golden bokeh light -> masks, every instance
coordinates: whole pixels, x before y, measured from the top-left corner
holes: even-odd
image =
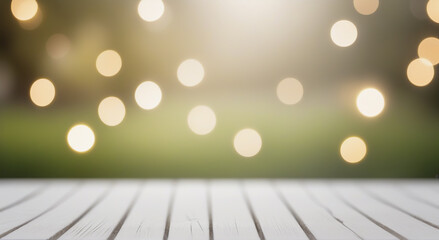
[[[97,58],[96,63],[96,67],[99,73],[104,76],[109,77],[116,75],[120,70],[122,65],[122,61],[120,56],[116,51],[112,50],[106,50],[99,54]]]
[[[189,113],[187,119],[188,124],[190,129],[195,133],[199,135],[205,135],[209,133],[215,128],[216,122],[216,118],[215,114],[212,109],[206,106],[202,105],[193,108]]]
[[[251,157],[256,155],[260,150],[262,146],[262,141],[261,137],[258,132],[253,129],[247,128],[242,130],[241,130],[235,135],[234,140],[234,147],[237,153],[242,156],[245,157]]]
[[[162,0],[141,0],[138,5],[137,8],[137,13],[138,11],[140,17],[145,21],[149,22],[153,22],[159,20],[162,16],[165,11],[165,5]]]
[[[39,27],[43,20],[43,15],[41,11],[39,10],[38,10],[35,16],[32,18],[28,20],[24,21],[18,21],[19,24],[23,29],[28,30],[33,30]]]
[[[201,63],[198,61],[194,59],[187,59],[180,64],[177,71],[177,75],[179,82],[185,86],[190,87],[194,86],[198,84],[203,80],[204,76],[204,69]]]
[[[290,105],[298,103],[302,98],[304,92],[302,84],[297,79],[291,78],[286,78],[279,82],[279,83],[277,87],[277,95],[280,101],[285,104]]]
[[[60,59],[66,56],[70,49],[70,41],[65,35],[61,34],[55,34],[50,37],[49,38],[46,43],[46,49],[49,56],[54,59]]]
[[[429,0],[426,7],[427,13],[431,20],[437,23],[439,23],[439,0]]]
[[[357,97],[356,102],[357,107],[361,114],[367,117],[374,117],[380,114],[383,110],[385,105],[385,101],[384,97],[381,92],[376,89],[372,88],[368,88],[363,90],[359,93]]]
[[[340,148],[340,153],[342,157],[346,162],[351,163],[357,163],[361,161],[365,156],[367,152],[367,149],[366,144],[361,138],[354,136],[353,136],[344,140]]]
[[[434,75],[434,68],[432,63],[428,60],[424,58],[419,58],[414,60],[408,65],[407,72],[407,76],[410,82],[414,85],[420,87],[428,85],[433,79]]]
[[[160,87],[155,83],[151,81],[145,81],[138,86],[135,91],[135,99],[137,103],[140,107],[144,109],[149,110],[153,109],[157,107],[161,101],[162,97],[162,93]]]
[[[67,142],[71,149],[77,152],[81,153],[89,151],[93,146],[95,142],[95,136],[91,128],[86,125],[82,124],[79,124],[74,126],[68,131],[67,138]]]
[[[364,15],[370,15],[372,14],[378,9],[379,5],[379,0],[353,0],[353,4],[356,11],[361,14]]]
[[[106,98],[101,101],[98,107],[98,113],[99,117],[103,123],[109,126],[115,126],[119,124],[123,121],[126,112],[125,107],[123,103],[119,98],[111,96]]]
[[[55,96],[55,88],[53,84],[50,80],[43,78],[37,80],[31,85],[30,92],[30,97],[33,103],[38,106],[40,107],[44,107],[50,104],[53,100]]]
[[[428,60],[434,65],[438,64],[439,62],[439,39],[434,37],[428,37],[421,41],[418,48],[418,55],[420,58],[424,58]]]
[[[17,19],[21,21],[26,21],[31,19],[37,14],[38,8],[38,3],[34,0],[12,0],[11,3],[11,9],[13,16]]]
[[[330,33],[332,41],[338,46],[343,47],[347,47],[351,45],[356,41],[358,33],[357,30],[356,26],[350,21],[346,20],[341,20],[337,22],[332,26]]]

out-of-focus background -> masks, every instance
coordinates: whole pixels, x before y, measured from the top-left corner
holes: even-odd
[[[86,1],[44,0],[0,1],[0,177],[282,177],[435,177],[439,172],[439,82],[437,70],[439,23],[439,1],[409,0],[364,1],[284,0],[187,0],[181,1],[139,0],[127,1],[105,0]],[[144,81],[153,81],[161,90],[151,87],[135,96],[136,89]],[[97,111],[101,101],[110,96],[118,97],[117,102]],[[84,129],[68,137],[69,132],[76,124],[84,124]],[[360,92],[371,87],[376,91],[360,100]],[[208,106],[191,117],[187,115],[198,105]],[[48,85],[34,84],[40,78],[49,79]],[[421,41],[431,37],[425,48],[421,49]],[[339,28],[334,24],[344,19]],[[100,54],[107,50],[107,58]]]

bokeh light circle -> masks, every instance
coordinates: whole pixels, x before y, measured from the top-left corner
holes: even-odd
[[[31,85],[30,92],[30,97],[33,103],[38,106],[40,107],[44,107],[50,104],[53,100],[55,96],[55,88],[53,84],[50,80],[43,78],[37,80]]]
[[[434,65],[435,65],[439,63],[439,39],[434,37],[428,37],[421,41],[421,42],[418,47],[418,55],[420,58],[424,58],[428,60]]]
[[[137,103],[140,107],[144,109],[149,110],[153,109],[158,106],[161,101],[162,97],[162,93],[160,87],[155,83],[151,81],[145,81],[138,86],[135,91],[135,99]]]
[[[426,7],[427,13],[431,20],[437,23],[439,23],[439,0],[429,0]]]
[[[95,136],[91,128],[86,125],[82,124],[80,124],[73,126],[68,132],[67,136],[67,140],[68,144],[72,150],[76,151],[81,153],[89,151],[93,146],[95,142]]]
[[[364,15],[370,15],[372,14],[378,9],[379,5],[379,0],[353,0],[353,4],[356,11],[361,14]]]
[[[245,157],[252,157],[256,155],[260,150],[262,146],[262,139],[258,132],[253,129],[248,128],[240,130],[235,136],[234,139],[234,147],[237,153],[242,156]]]
[[[367,147],[365,142],[359,137],[353,136],[346,139],[345,139],[341,145],[340,149],[340,153],[342,157],[346,162],[351,163],[357,163],[364,159],[365,156],[367,152]]]
[[[409,80],[412,84],[416,86],[421,87],[428,85],[433,79],[434,75],[434,69],[433,64],[428,60],[423,58],[419,58],[414,60],[408,65],[407,70],[407,76]]]
[[[120,56],[116,51],[112,50],[106,50],[104,51],[98,55],[96,62],[96,67],[98,72],[102,75],[106,77],[110,77],[116,75],[120,70],[122,66],[122,61]]]
[[[362,90],[357,97],[356,102],[357,107],[361,114],[362,114],[367,117],[374,117],[380,114],[383,110],[385,105],[385,101],[384,97],[381,92],[376,89],[372,88],[368,88],[363,90]]]
[[[180,64],[177,71],[177,75],[179,82],[185,86],[190,87],[191,87],[199,84],[203,79],[205,74],[204,69],[202,65],[198,60],[192,59],[187,59]]]
[[[343,47],[347,47],[351,45],[356,41],[358,33],[357,30],[356,26],[350,21],[346,20],[341,20],[337,22],[332,26],[330,33],[332,41],[338,46]]]
[[[201,105],[193,108],[189,113],[187,119],[188,125],[191,130],[195,133],[199,135],[205,135],[209,133],[215,128],[216,122],[216,117],[214,111],[210,108],[207,106]]]
[[[279,82],[279,83],[277,87],[277,96],[280,101],[285,104],[290,105],[298,103],[302,98],[304,92],[302,84],[297,79],[291,78],[286,78]]]
[[[105,98],[101,101],[98,107],[98,114],[100,118],[103,123],[109,126],[115,126],[121,123],[123,120],[125,116],[126,112],[125,107],[123,103],[119,98],[113,96]]]
[[[11,3],[11,11],[15,18],[21,21],[26,21],[31,19],[37,14],[38,8],[38,3],[34,0],[12,0]]]
[[[153,22],[159,19],[160,19],[164,12],[165,8],[164,4],[162,0],[141,0],[138,5],[138,13],[141,18],[145,21],[149,22]]]

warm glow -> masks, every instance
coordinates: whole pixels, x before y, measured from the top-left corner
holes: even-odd
[[[162,98],[162,93],[160,87],[155,83],[151,81],[146,81],[142,83],[136,88],[135,95],[135,99],[137,103],[141,108],[146,109],[148,110],[153,109],[158,106]]]
[[[87,151],[91,149],[93,146],[95,142],[95,136],[91,128],[86,125],[82,124],[78,124],[78,125],[73,126],[69,131],[67,135],[67,140],[68,144],[74,151],[82,153]]]
[[[107,97],[100,102],[98,109],[98,114],[100,118],[103,123],[109,126],[115,126],[121,123],[125,116],[126,111],[123,103],[119,98],[115,97]]]
[[[437,23],[439,23],[439,0],[429,0],[427,4],[427,13],[431,20],[432,20]]]
[[[61,34],[53,34],[48,40],[46,44],[46,49],[49,56],[54,59],[58,59],[62,58],[69,52],[70,48],[70,42],[68,38],[65,35]]]
[[[138,13],[140,17],[144,20],[148,22],[152,22],[157,20],[163,15],[165,8],[164,3],[160,0],[141,0],[138,5]]]
[[[18,21],[19,24],[23,29],[28,30],[33,30],[40,26],[40,23],[41,25],[43,19],[43,15],[41,11],[39,10],[38,10],[34,17],[28,20],[24,21]]]
[[[418,50],[418,54],[420,58],[424,58],[428,60],[434,65],[438,64],[439,62],[439,39],[434,37],[428,37],[423,40],[419,45]]]
[[[216,122],[216,118],[215,114],[212,109],[206,106],[200,105],[202,106],[197,106],[192,109],[189,114],[187,120],[190,129],[195,133],[200,135],[204,135],[209,133],[215,128]]]
[[[19,20],[24,21],[32,19],[36,14],[38,10],[38,5],[36,1],[34,0],[12,0],[11,3],[11,9],[13,16]]]
[[[359,13],[363,15],[370,15],[374,13],[378,8],[379,4],[379,0],[353,0],[354,7],[358,13]]]
[[[247,128],[240,131],[235,135],[234,140],[234,147],[238,154],[245,157],[250,157],[254,156],[260,151],[262,144],[262,140],[258,132],[252,129]]]
[[[357,29],[355,25],[351,22],[347,20],[342,20],[337,22],[332,26],[330,34],[333,42],[337,45],[341,47],[347,47],[351,45],[356,41],[357,35]]]
[[[188,59],[184,61],[183,61],[178,68],[177,73],[178,80],[185,86],[191,87],[196,85],[200,83],[203,80],[204,76],[204,69],[201,63],[198,61],[194,59]]]
[[[43,107],[49,105],[53,100],[55,96],[55,88],[53,84],[50,80],[44,78],[36,80],[31,86],[30,91],[30,97],[33,103],[38,106]]]
[[[303,87],[301,83],[297,80],[293,78],[288,78],[281,80],[277,87],[277,95],[279,99],[282,103],[290,105],[298,103],[302,98],[303,96]]]
[[[104,76],[109,77],[113,76],[117,74],[121,68],[122,64],[122,61],[120,56],[116,51],[112,50],[106,50],[101,53],[97,58],[96,63],[96,67],[99,73],[103,75]]]
[[[420,87],[428,85],[433,79],[434,75],[434,68],[432,63],[426,59],[422,58],[418,58],[418,59],[413,60],[409,65],[407,69],[407,76],[410,82],[414,85]]]
[[[357,97],[356,103],[357,107],[361,114],[362,114],[367,117],[374,117],[380,114],[383,110],[385,105],[385,101],[383,95],[376,89],[372,88],[369,88],[362,90]]]
[[[367,152],[367,149],[366,144],[361,138],[353,136],[348,138],[344,140],[340,148],[340,153],[343,159],[347,162],[352,163],[356,163],[362,160],[365,156]]]

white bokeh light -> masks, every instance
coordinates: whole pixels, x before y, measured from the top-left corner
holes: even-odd
[[[101,53],[98,56],[96,60],[96,67],[98,72],[102,75],[106,77],[110,77],[116,75],[120,70],[122,66],[122,60],[120,56],[116,51],[112,50],[106,50]]]
[[[432,63],[428,60],[424,58],[419,58],[414,60],[408,65],[407,70],[407,76],[409,80],[412,84],[416,86],[421,87],[428,85],[433,79],[434,75],[434,67]]]
[[[256,155],[260,150],[262,146],[262,139],[258,132],[253,129],[248,128],[240,130],[235,136],[234,139],[234,147],[237,153],[242,156],[247,157],[252,157]]]
[[[153,109],[157,107],[161,101],[162,97],[162,93],[160,87],[155,83],[151,81],[145,81],[140,84],[136,89],[135,94],[135,99],[137,103],[140,107],[144,109],[149,110]]]
[[[81,153],[89,151],[93,146],[95,142],[95,136],[91,128],[84,124],[79,124],[74,126],[68,131],[67,138],[68,145],[69,145],[71,149],[77,152]]]
[[[165,8],[164,4],[162,0],[141,0],[138,5],[138,13],[141,18],[145,21],[150,22],[156,21],[156,20],[160,19],[164,12]]]
[[[357,30],[356,26],[350,21],[346,20],[341,20],[337,22],[332,26],[330,33],[332,41],[338,46],[342,47],[346,47],[350,46],[356,41],[358,33]]]
[[[346,162],[353,163],[357,163],[361,161],[365,156],[367,152],[367,147],[365,142],[361,138],[354,136],[346,138],[341,145],[340,149],[340,153],[342,157]]]
[[[187,59],[180,64],[177,71],[177,77],[181,84],[188,87],[192,87],[199,84],[203,79],[205,74],[204,69],[202,65],[198,60],[192,59]]]
[[[286,78],[279,82],[276,93],[280,101],[285,104],[290,105],[298,103],[302,98],[303,96],[303,92],[304,92],[302,84],[297,79],[291,78]]]
[[[385,105],[385,101],[384,97],[381,93],[381,92],[376,89],[372,88],[369,88],[362,90],[357,97],[356,102],[357,107],[361,114],[362,114],[367,117],[374,117],[380,114],[383,110]]]
[[[119,98],[111,96],[106,98],[101,101],[98,107],[98,114],[100,118],[103,123],[109,126],[115,126],[119,124],[123,121],[126,112],[125,107],[123,103]]]
[[[205,135],[209,133],[215,128],[216,122],[216,118],[215,114],[212,109],[206,106],[202,105],[193,108],[189,113],[187,119],[188,125],[191,130],[195,133],[199,135]]]
[[[11,3],[11,11],[15,18],[21,21],[26,21],[31,19],[37,14],[38,8],[38,3],[34,0],[12,0]]]
[[[55,88],[53,84],[50,80],[43,78],[37,80],[31,85],[30,92],[30,97],[33,103],[38,106],[40,107],[44,107],[50,104],[53,100],[55,96]]]

